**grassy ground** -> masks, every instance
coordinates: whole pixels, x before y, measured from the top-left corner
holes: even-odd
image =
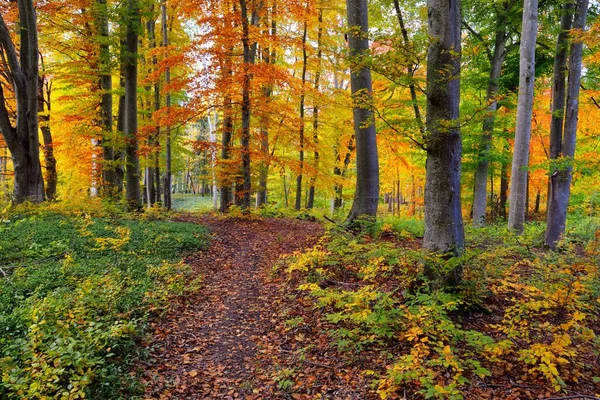
[[[128,397],[136,392],[134,380],[126,373],[128,362],[150,314],[162,310],[168,297],[186,291],[189,269],[179,261],[185,254],[207,247],[206,230],[196,224],[129,219],[110,216],[95,218],[84,214],[68,215],[52,212],[36,211],[0,216],[0,399],[38,398],[111,398]]]

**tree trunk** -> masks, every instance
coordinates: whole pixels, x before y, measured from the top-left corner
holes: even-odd
[[[38,83],[39,87],[39,110],[41,114],[39,116],[40,128],[43,140],[43,148],[45,164],[45,171],[44,175],[45,185],[45,195],[48,200],[52,200],[56,198],[57,180],[57,164],[53,149],[53,143],[50,125],[51,99],[51,84],[45,76],[41,76]]]
[[[137,134],[138,126],[137,113],[138,109],[137,100],[138,52],[138,45],[140,18],[140,12],[138,0],[128,0],[127,4],[126,27],[126,45],[124,58],[125,64],[124,69],[125,91],[125,125],[126,151],[126,200],[130,209],[139,209],[141,205],[140,177]]]
[[[304,154],[305,140],[304,136],[305,130],[305,123],[304,119],[305,113],[304,105],[305,101],[305,89],[307,65],[308,58],[306,45],[308,22],[306,13],[309,11],[305,8],[304,22],[303,27],[302,44],[303,60],[302,64],[301,81],[302,87],[300,96],[299,113],[299,172],[296,181],[296,193],[295,210],[301,210],[302,188],[302,184],[304,164]]]
[[[0,129],[12,157],[14,172],[14,188],[13,199],[17,204],[27,201],[42,202],[45,198],[39,153],[38,118],[38,80],[39,70],[37,24],[34,5],[31,0],[18,0],[20,32],[20,50],[18,55],[9,31],[2,16],[0,14],[0,44],[6,54],[7,70],[13,85],[17,111],[16,116],[16,126],[12,126],[8,111],[6,97],[0,84]]]
[[[464,231],[461,204],[461,190],[460,183],[462,146],[459,125],[460,73],[461,35],[461,7],[460,0],[428,0],[429,34],[432,39],[428,51],[427,74],[427,127],[426,146],[427,150],[425,200],[425,228],[423,246],[428,251],[449,256],[459,256],[464,250]],[[425,275],[432,280],[443,279],[443,285],[454,286],[460,282],[463,267],[458,267],[442,278],[430,265],[425,264]]]
[[[243,68],[242,94],[241,111],[242,116],[241,125],[241,134],[242,172],[243,182],[241,186],[241,195],[236,192],[236,196],[240,198],[240,205],[245,210],[249,210],[251,203],[251,176],[250,137],[251,109],[251,85],[252,75],[250,69],[255,60],[256,50],[256,42],[250,44],[250,24],[255,26],[258,20],[256,10],[252,11],[251,21],[248,20],[248,12],[246,0],[240,0],[240,9],[242,21],[242,29],[243,59],[244,63]]]
[[[409,76],[409,89],[411,96],[411,101],[415,118],[419,127],[420,134],[424,136],[425,131],[421,113],[418,103],[416,87],[414,83],[414,74],[416,70],[417,65],[413,63],[407,67],[407,72]],[[403,17],[399,2],[399,0],[394,0],[394,5],[402,36],[405,47],[409,48],[410,44],[407,30],[405,26]]]
[[[264,159],[261,164],[259,174],[259,186],[257,194],[256,204],[257,208],[267,203],[267,187],[268,175],[270,164],[269,135],[270,115],[263,115],[261,118],[261,126],[260,148]],[[277,4],[275,0],[271,10],[271,20],[270,35],[272,39],[270,43],[271,48],[265,48],[264,63],[275,65],[277,57],[275,39],[277,32]],[[263,95],[265,99],[265,104],[270,104],[270,100],[273,90],[273,85],[270,82],[263,87]]]
[[[354,132],[356,143],[356,158],[357,180],[354,201],[346,222],[351,222],[363,215],[374,219],[377,213],[379,194],[379,167],[375,125],[372,109],[372,95],[371,72],[364,58],[369,56],[368,25],[368,9],[366,0],[347,0],[347,14],[349,30],[348,36],[351,70],[351,90],[353,101]]]
[[[486,103],[488,105],[483,123],[483,131],[479,145],[479,151],[475,176],[473,210],[473,226],[477,227],[481,227],[485,225],[486,216],[487,194],[487,184],[492,134],[494,129],[497,107],[497,96],[499,88],[499,79],[501,74],[502,66],[506,53],[505,49],[508,38],[504,21],[497,28],[493,54],[490,60],[491,66],[486,98]]]
[[[573,162],[575,154],[577,126],[578,125],[579,95],[581,79],[582,65],[583,42],[578,40],[571,43],[570,50],[568,72],[569,70],[566,108],[565,115],[565,123],[561,149],[558,154],[565,162],[555,170],[551,177],[549,208],[547,212],[547,228],[545,238],[546,245],[554,249],[565,231],[571,184],[572,178]],[[589,0],[577,0],[573,28],[580,30],[585,29]]]
[[[169,211],[172,207],[172,200],[171,196],[172,190],[172,170],[171,147],[171,127],[169,122],[166,127],[165,148],[165,163],[164,192],[164,207]],[[161,21],[163,38],[163,42],[162,44],[166,54],[167,50],[166,49],[169,45],[167,18],[167,7],[166,0],[161,0]],[[169,87],[171,80],[170,71],[170,67],[167,66],[165,72],[165,85]],[[165,99],[168,114],[171,106],[171,97],[170,90],[167,90]]]
[[[503,157],[501,166],[500,197],[500,205],[499,203],[501,217],[505,220],[507,219],[507,215],[506,210],[508,195],[508,165],[509,167],[508,159],[510,155],[510,150],[508,142],[505,142],[503,149]]]
[[[108,12],[106,0],[97,0],[94,10],[96,27],[97,33],[100,37],[99,45],[99,61],[98,65],[100,77],[99,76],[98,85],[101,91],[100,114],[100,122],[102,130],[102,150],[103,154],[102,177],[103,182],[102,184],[103,194],[112,197],[117,195],[117,181],[115,159],[115,153],[112,144],[113,115],[112,82],[111,53],[110,55],[109,33]]]
[[[314,89],[316,94],[319,92],[322,63],[322,44],[323,22],[323,10],[321,7],[318,12],[317,50],[317,67],[315,73]],[[314,155],[314,164],[315,174],[317,173],[319,165],[319,156],[318,146],[319,138],[318,134],[319,128],[319,107],[318,100],[315,95],[313,109],[313,139],[315,148]],[[315,189],[316,175],[311,177],[309,185],[309,190],[307,204],[307,209],[311,209],[314,207]]]
[[[520,56],[519,89],[515,138],[510,186],[510,202],[508,226],[518,234],[523,233],[526,210],[526,197],[530,142],[535,73],[535,49],[537,33],[538,0],[525,0],[525,5],[522,22],[522,31],[520,49]]]

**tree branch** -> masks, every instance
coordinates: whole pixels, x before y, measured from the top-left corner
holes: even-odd
[[[465,20],[462,20],[462,25],[476,38],[483,44],[489,61],[491,61],[493,57],[492,53],[485,39],[477,32],[472,28],[469,25]]]
[[[8,66],[17,90],[25,92],[26,90],[26,79],[24,74],[20,67],[16,50],[11,38],[10,33],[2,15],[0,15],[0,42],[6,53]]]

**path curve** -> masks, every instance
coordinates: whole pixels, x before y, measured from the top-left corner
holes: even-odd
[[[180,218],[207,226],[211,230],[213,238],[209,250],[190,256],[187,260],[196,273],[203,275],[202,288],[195,294],[173,305],[164,318],[153,324],[154,332],[148,343],[149,356],[141,366],[146,390],[145,397],[149,399],[258,399],[298,398],[286,391],[286,379],[292,381],[294,377],[286,377],[286,370],[277,366],[279,357],[292,356],[282,346],[276,331],[281,330],[284,306],[286,301],[279,279],[274,278],[272,269],[282,255],[312,247],[323,233],[323,228],[318,223],[291,219],[245,219],[202,216]],[[282,360],[281,365],[290,363]]]

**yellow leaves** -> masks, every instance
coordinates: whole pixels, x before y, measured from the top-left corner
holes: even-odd
[[[107,237],[102,237],[94,238],[95,243],[96,241],[97,247],[93,250],[99,251],[108,250],[119,251],[130,242],[130,238],[131,230],[125,227],[117,227],[113,230],[119,237],[115,238]],[[111,227],[106,227],[108,231]]]
[[[419,336],[423,334],[423,330],[419,327],[412,327],[405,335],[405,339],[409,341],[414,341],[419,339]]]

